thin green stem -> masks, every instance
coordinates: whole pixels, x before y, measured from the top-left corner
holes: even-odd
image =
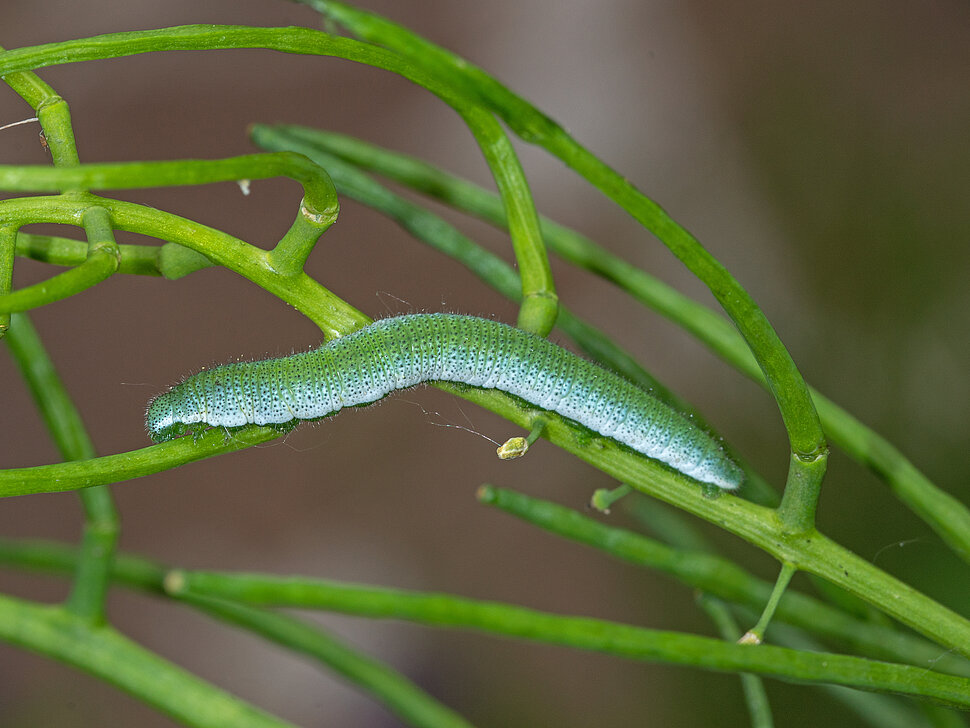
[[[937,674],[922,668],[825,653],[807,653],[766,645],[755,647],[732,644],[709,638],[640,628],[597,619],[550,614],[507,604],[471,600],[444,594],[432,594],[346,584],[324,580],[228,573],[175,571],[166,576],[165,586],[173,596],[195,595],[224,598],[251,604],[323,609],[366,617],[403,619],[433,625],[466,628],[641,660],[656,660],[721,671],[741,671],[807,682],[834,683],[880,691],[890,691],[937,700],[954,706],[970,708],[970,679]]]
[[[68,104],[42,79],[27,68],[18,72],[9,74],[0,74],[4,82],[27,102],[36,112],[55,166],[64,167],[76,165],[79,161]],[[0,46],[0,53],[5,49]]]
[[[480,501],[557,535],[595,548],[621,560],[668,574],[686,586],[726,601],[742,605],[756,611],[772,599],[773,586],[754,576],[726,558],[700,551],[703,545],[691,530],[684,534],[681,525],[674,537],[690,546],[675,548],[630,531],[609,526],[555,503],[530,497],[511,490],[484,485],[477,492]],[[817,599],[789,590],[777,603],[778,619],[832,640],[869,656],[947,671],[970,676],[970,663],[956,656],[941,656],[939,647],[901,631],[856,618]],[[679,520],[676,513],[669,513],[661,527],[669,529],[669,519]],[[647,501],[646,506],[656,507],[655,503]]]
[[[83,164],[70,168],[24,165],[14,166],[0,165],[0,189],[11,191],[58,192],[79,187],[98,190],[200,185],[229,181],[237,182],[287,176],[303,185],[306,206],[313,214],[326,216],[331,223],[339,210],[335,189],[325,170],[301,155],[288,152],[277,152],[208,160],[141,161],[104,164]]]
[[[0,300],[9,295],[12,288],[13,267],[16,253],[17,225],[2,225],[0,229]],[[0,312],[0,338],[4,337],[11,324],[11,317],[9,312]]]
[[[0,595],[0,640],[53,658],[78,668],[116,686],[183,723],[194,728],[282,728],[293,725],[266,714],[138,646],[108,626],[95,626],[61,608],[37,605]]]
[[[747,706],[753,728],[771,728],[774,724],[770,705],[763,682],[758,676],[744,673],[740,676]],[[740,630],[729,609],[722,601],[702,592],[697,597],[698,603],[717,628],[722,638],[727,641],[737,641],[740,635]]]
[[[280,436],[281,432],[270,427],[248,426],[227,435],[224,430],[213,429],[196,438],[186,437],[140,449],[71,463],[59,463],[25,468],[0,470],[0,497],[69,491],[121,482],[156,473],[210,457],[236,451],[267,442]]]
[[[781,600],[785,593],[793,576],[798,570],[789,563],[783,563],[769,598],[756,625],[747,632],[742,638],[742,643],[761,644],[764,640],[765,634]]]
[[[624,501],[625,510],[632,517],[639,528],[653,534],[663,542],[679,550],[706,553],[714,553],[707,540],[686,516],[665,504],[639,494]],[[760,608],[765,602],[761,599],[756,608]]]
[[[80,415],[63,385],[35,329],[25,315],[19,313],[14,318],[7,340],[11,354],[25,381],[53,439],[65,461],[79,461],[94,458],[96,454]],[[97,624],[102,622],[112,560],[119,533],[118,517],[109,489],[103,486],[79,491],[85,518],[81,549],[73,584],[66,606],[70,612],[90,623]]]
[[[605,514],[609,514],[613,505],[618,501],[630,494],[633,490],[630,486],[623,484],[613,489],[609,489],[603,488],[595,490],[589,504],[595,509]],[[488,502],[480,492],[479,497],[484,502]]]
[[[108,213],[104,208],[93,206],[86,209],[82,215],[82,223],[89,232],[89,239],[85,260],[76,267],[38,284],[0,295],[0,312],[6,313],[21,312],[62,300],[85,290],[108,278],[118,270],[121,259],[120,249],[114,239]]]
[[[547,255],[543,241],[532,195],[517,155],[506,133],[490,113],[473,106],[459,108],[463,119],[472,131],[494,176],[503,204],[503,211],[521,273],[521,302],[518,320],[519,327],[545,337],[554,327],[558,312],[558,300]]]
[[[477,96],[478,100],[501,118],[526,141],[539,145],[568,165],[620,206],[651,232],[707,286],[740,331],[763,372],[769,388],[777,403],[796,459],[812,462],[826,450],[826,441],[812,398],[794,362],[765,315],[738,281],[686,230],[669,217],[659,205],[636,189],[630,182],[584,148],[559,125],[475,66],[398,25],[372,14],[329,0],[304,0],[310,5],[361,37],[396,51],[426,70],[433,69],[438,78],[467,94]],[[790,508],[780,513],[785,530],[794,533],[804,532],[816,506],[808,504],[796,515]],[[810,480],[797,478],[786,483],[786,489],[807,491],[791,498],[791,503],[806,504],[814,494],[805,484]]]
[[[69,106],[67,102],[61,97],[55,95],[44,99],[36,108],[38,118],[44,133],[44,137],[51,154],[55,167],[63,169],[79,165],[79,160]],[[86,189],[81,185],[75,184],[65,188],[64,192],[82,192]]]
[[[184,594],[183,601],[221,620],[243,628],[295,653],[302,654],[320,663],[366,692],[371,694],[407,725],[422,728],[471,728],[471,724],[458,714],[435,700],[419,687],[396,671],[346,646],[325,630],[291,617],[229,601],[190,594]]]
[[[64,386],[34,327],[25,314],[14,315],[9,335],[6,340],[8,349],[26,384],[48,430],[63,459],[67,461],[79,461],[94,457],[94,449],[80,416]]]

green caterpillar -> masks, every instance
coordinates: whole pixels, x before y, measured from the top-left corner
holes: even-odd
[[[454,314],[414,314],[385,319],[308,352],[262,361],[228,364],[194,374],[149,403],[145,423],[152,441],[162,442],[207,426],[233,428],[253,423],[282,425],[325,417],[345,407],[375,402],[393,391],[437,379],[504,391],[543,409],[550,410],[663,463],[695,479],[727,489],[736,489],[743,482],[743,473],[714,439],[683,416],[626,380],[535,335],[495,321]]]

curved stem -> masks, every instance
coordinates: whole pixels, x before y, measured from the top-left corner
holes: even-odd
[[[294,276],[281,273],[271,266],[269,253],[223,232],[172,214],[130,203],[86,195],[79,197],[32,197],[0,201],[0,226],[12,220],[21,225],[42,222],[51,222],[77,225],[86,209],[94,205],[104,207],[110,214],[115,228],[174,242],[201,253],[213,262],[235,271],[297,308],[321,328],[325,338],[329,339],[347,333],[367,324],[369,319],[303,273]]]
[[[260,28],[208,25],[204,26],[184,26],[159,30],[109,34],[95,37],[13,50],[0,53],[0,74],[66,63],[167,50],[246,48],[263,48],[298,54],[335,56],[381,68],[399,74],[430,91],[454,108],[471,126],[503,194],[508,194],[513,225],[522,222],[523,235],[516,240],[515,252],[524,256],[517,261],[530,290],[524,290],[522,321],[538,330],[551,328],[555,318],[555,296],[538,226],[527,222],[533,202],[512,147],[497,140],[494,129],[505,135],[489,115],[476,109],[479,101],[439,78],[435,72],[413,63],[397,54],[378,47],[304,28]]]
[[[526,141],[539,145],[562,160],[657,236],[679,260],[707,286],[737,327],[764,373],[768,386],[778,405],[796,462],[814,463],[826,449],[825,437],[808,388],[789,354],[764,314],[737,280],[686,230],[669,217],[663,209],[572,138],[561,126],[507,89],[482,70],[402,27],[375,15],[329,0],[304,0],[309,4],[361,37],[393,49],[424,69],[434,69],[437,76],[457,89],[474,97],[501,118]],[[786,530],[796,533],[810,528],[818,494],[810,487],[811,479],[799,477],[788,481],[785,488],[796,492],[789,501],[800,505],[799,513],[793,508],[781,513]]]
[[[26,311],[44,306],[64,299],[88,289],[110,277],[118,268],[120,258],[114,252],[102,249],[93,253],[89,258],[75,268],[59,274],[45,281],[0,295],[0,313],[6,314]]]

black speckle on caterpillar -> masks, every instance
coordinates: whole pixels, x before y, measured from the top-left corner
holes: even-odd
[[[159,443],[207,426],[232,428],[250,424],[290,427],[300,421],[324,418],[346,407],[372,403],[395,391],[431,381],[448,381],[488,389],[498,389],[567,418],[665,464],[698,481],[731,490],[740,487],[744,474],[715,440],[688,419],[628,381],[537,336],[499,322],[455,314],[414,314],[384,319],[308,352],[263,361],[232,363],[198,372],[149,402],[145,425],[152,440]]]

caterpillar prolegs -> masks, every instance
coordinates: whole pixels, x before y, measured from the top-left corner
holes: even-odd
[[[721,445],[679,413],[626,380],[538,336],[499,322],[469,316],[439,313],[406,315],[384,319],[311,351],[268,360],[227,364],[194,374],[150,402],[145,419],[150,438],[159,443],[205,426],[280,425],[325,417],[345,407],[375,402],[393,391],[430,381],[441,380],[500,390],[576,422],[702,482],[735,490],[743,480],[743,472],[725,453]]]

